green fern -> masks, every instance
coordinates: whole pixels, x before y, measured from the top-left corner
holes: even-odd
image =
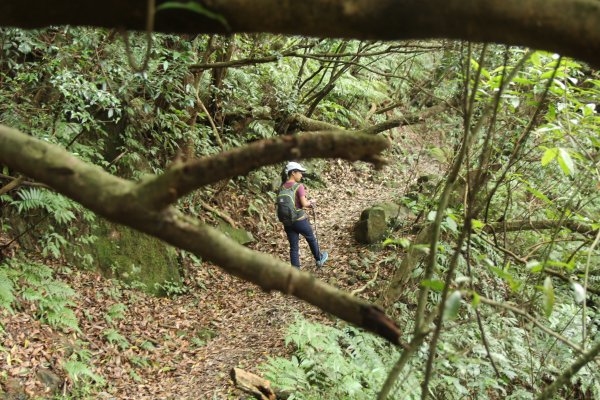
[[[104,318],[105,318],[108,323],[111,323],[115,320],[124,318],[124,313],[127,309],[126,305],[122,303],[116,303],[109,307],[106,314]]]
[[[14,291],[14,285],[7,275],[5,271],[0,270],[0,306],[6,309],[12,313],[14,312],[11,306],[15,300]]]
[[[42,319],[48,322],[48,324],[54,327],[69,328],[75,331],[81,332],[78,325],[78,320],[72,309],[64,307],[59,307],[55,309],[50,309],[45,312],[45,317]]]
[[[116,329],[111,328],[104,331],[103,334],[108,342],[112,344],[115,344],[124,350],[130,347],[130,344],[124,336],[119,333]]]
[[[32,302],[36,302],[40,301],[43,297],[42,293],[36,289],[31,287],[28,287],[23,289],[21,293],[21,297],[26,301]]]
[[[397,351],[373,336],[350,327],[342,329],[311,323],[299,317],[294,324],[290,326],[285,343],[295,348],[294,356],[289,360],[280,358],[272,359],[262,367],[266,377],[272,381],[275,386],[285,391],[293,392],[296,399],[309,399],[316,398],[312,393],[320,393],[321,398],[341,398],[364,399],[374,398],[386,377],[389,367],[397,355]]]
[[[24,279],[27,284],[35,286],[39,286],[43,282],[48,280],[52,278],[53,273],[52,269],[45,265],[37,263],[33,263],[23,262],[16,261],[13,265],[16,271],[19,271],[19,276]]]
[[[80,361],[71,360],[64,362],[63,367],[65,371],[68,375],[73,381],[73,382],[77,382],[83,379],[88,378],[101,385],[105,385],[105,380],[99,375],[93,372],[91,368],[87,364]]]
[[[16,208],[19,214],[26,214],[36,210],[46,210],[58,224],[65,225],[76,218],[74,211],[82,209],[77,203],[59,194],[47,190],[35,188],[25,188],[18,191],[18,199],[12,200],[10,204]]]
[[[18,196],[20,200],[16,200],[12,201],[11,205],[16,206],[17,210],[19,214],[23,214],[32,210],[37,209],[41,209],[45,208],[46,202],[46,191],[41,189],[35,188],[27,188],[19,191]]]
[[[21,299],[32,304],[35,316],[42,321],[54,327],[69,329],[79,332],[78,321],[72,309],[76,304],[73,300],[76,296],[76,292],[70,287],[64,283],[53,279],[53,271],[45,265],[14,259],[0,266],[0,305],[10,310],[11,304],[16,300],[15,291]]]

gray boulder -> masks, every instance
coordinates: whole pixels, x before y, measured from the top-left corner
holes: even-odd
[[[375,243],[385,238],[388,229],[390,225],[400,223],[411,216],[410,210],[404,206],[399,205],[395,203],[388,202],[386,203],[380,203],[364,210],[361,214],[360,219],[355,228],[355,237],[358,243],[369,244]]]
[[[387,228],[387,224],[385,216],[386,214],[384,209],[380,207],[372,207],[367,209],[363,210],[359,221],[356,226],[355,235],[356,240],[360,243],[369,244],[374,243],[382,239],[385,235]]]
[[[64,380],[50,370],[45,368],[41,368],[36,372],[36,376],[41,383],[43,384],[46,389],[46,392],[51,393],[55,393],[63,384]]]

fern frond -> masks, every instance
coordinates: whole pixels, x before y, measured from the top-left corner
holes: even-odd
[[[107,311],[105,318],[109,323],[116,319],[120,319],[124,318],[124,313],[127,309],[126,305],[122,303],[116,303],[111,306]]]
[[[54,327],[69,328],[75,331],[80,332],[77,319],[73,310],[69,309],[65,307],[61,307],[54,310],[48,310],[46,314],[46,319],[49,324]]]
[[[24,188],[18,191],[17,195],[19,199],[11,202],[11,205],[16,206],[18,213],[21,214],[28,212],[35,209],[44,209],[47,202],[46,193],[48,193],[44,190],[35,187],[33,188]]]
[[[14,312],[11,306],[15,299],[14,292],[14,286],[12,282],[4,271],[0,271],[0,307],[6,308],[9,312],[13,313]]]
[[[104,331],[103,334],[108,342],[112,344],[116,344],[122,349],[126,349],[130,347],[130,344],[124,336],[120,334],[117,330],[111,328]]]
[[[105,385],[105,380],[99,375],[93,372],[91,368],[86,364],[80,361],[68,360],[63,365],[64,370],[73,381],[76,382],[83,378],[88,378],[101,385]]]

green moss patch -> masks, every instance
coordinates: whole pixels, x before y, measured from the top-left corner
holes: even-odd
[[[175,249],[154,238],[123,226],[118,226],[103,220],[99,225],[99,231],[95,234],[99,237],[94,244],[93,255],[98,268],[105,276],[118,279],[133,285],[141,284],[140,288],[149,294],[164,295],[165,293],[162,287],[166,282],[180,282],[177,255]]]

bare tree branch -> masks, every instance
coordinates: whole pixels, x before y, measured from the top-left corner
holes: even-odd
[[[2,195],[18,187],[25,181],[25,177],[24,176],[20,176],[17,178],[15,178],[11,180],[12,181],[2,187],[0,187],[0,195]]]
[[[190,65],[190,70],[203,70],[217,68],[234,68],[274,62],[278,61],[282,58],[289,57],[305,59],[311,59],[324,62],[331,61],[327,58],[338,58],[355,56],[355,53],[325,53],[303,54],[296,51],[289,51],[259,58],[253,58],[233,60],[226,62],[202,63]],[[407,54],[421,54],[427,51],[433,51],[440,50],[441,46],[415,46],[411,45],[401,46],[398,45],[394,46],[389,46],[384,50],[361,53],[360,57],[371,57],[380,55]]]
[[[402,126],[413,125],[423,121],[432,116],[443,112],[449,107],[445,104],[440,104],[414,113],[410,113],[398,118],[393,118],[367,128],[356,131],[358,133],[362,133],[372,135],[377,134],[390,129]]]
[[[323,158],[343,158],[354,161],[358,160],[369,161],[380,167],[384,162],[377,155],[390,145],[385,138],[354,134],[338,131],[328,131],[285,136],[275,139],[260,141],[213,156],[175,164],[163,174],[140,184],[138,191],[141,199],[148,207],[158,210],[174,202],[179,198],[200,187],[226,178],[246,174],[261,166],[273,164],[290,159]]]
[[[591,0],[475,0],[468,2],[461,0],[423,0],[418,2],[403,0],[382,0],[375,3],[365,0],[307,0],[300,2],[282,2],[278,0],[204,0],[203,6],[222,17],[227,22],[185,10],[164,10],[156,13],[155,30],[162,32],[202,33],[265,32],[303,35],[385,40],[439,38],[463,39],[475,42],[498,42],[544,49],[584,60],[596,67],[600,66],[600,2]],[[96,1],[81,0],[74,9],[71,1],[54,0],[49,13],[46,1],[38,0],[5,0],[0,3],[0,25],[27,28],[38,28],[53,25],[81,25],[142,30],[146,27],[146,0],[108,0],[100,4]],[[157,0],[158,7],[167,0]]]
[[[504,231],[509,232],[513,231],[536,230],[556,229],[557,228],[563,226],[574,232],[577,232],[583,234],[591,234],[597,231],[592,225],[569,220],[562,221],[554,220],[541,220],[537,221],[523,220],[515,220],[511,221],[496,222],[487,224],[483,229],[485,232]]]
[[[96,166],[90,165],[74,157],[64,149],[0,125],[0,162],[52,187],[59,192],[77,201],[87,208],[112,221],[126,225],[156,237],[216,264],[227,272],[257,285],[267,291],[275,290],[298,297],[340,318],[377,334],[396,344],[400,344],[400,331],[393,321],[378,308],[318,280],[309,273],[301,272],[270,256],[241,246],[215,229],[185,215],[164,203],[157,207],[157,200],[163,201],[166,197],[157,193],[149,204],[141,200],[144,194],[153,190],[170,192],[170,188],[183,192],[220,179],[251,171],[258,166],[283,160],[293,154],[296,158],[342,156],[352,159],[375,159],[380,151],[388,146],[383,138],[365,137],[337,132],[305,135],[260,142],[216,156],[177,165],[163,175],[148,182],[136,183],[113,176]]]

